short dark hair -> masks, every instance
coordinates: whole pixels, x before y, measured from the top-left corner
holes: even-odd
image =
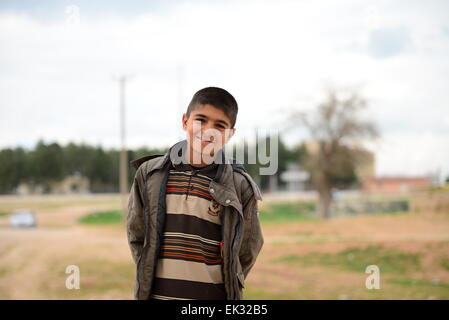
[[[200,105],[210,104],[217,108],[222,110],[231,120],[231,129],[235,126],[238,110],[238,105],[234,97],[227,91],[221,88],[215,87],[206,87],[196,92],[188,106],[186,114],[188,118],[191,112],[197,108]]]

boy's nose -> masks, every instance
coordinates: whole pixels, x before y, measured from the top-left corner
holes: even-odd
[[[207,129],[205,129],[201,134],[202,138],[208,138],[208,140],[213,141],[214,141],[215,137],[212,131],[207,131]]]

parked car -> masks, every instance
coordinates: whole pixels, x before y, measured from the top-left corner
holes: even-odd
[[[37,227],[37,220],[36,216],[34,212],[30,210],[19,210],[12,213],[11,212],[10,219],[10,223],[12,227],[20,228],[21,227]]]

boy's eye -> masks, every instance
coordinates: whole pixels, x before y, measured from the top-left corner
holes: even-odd
[[[225,127],[221,125],[216,125],[217,128],[221,129],[225,129]]]
[[[194,120],[196,121],[203,122],[206,120],[200,118],[198,119]]]

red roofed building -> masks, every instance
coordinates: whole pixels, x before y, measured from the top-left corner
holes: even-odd
[[[431,186],[433,181],[428,177],[366,177],[362,182],[362,191],[369,193],[386,193],[390,194],[405,193],[414,190]]]

